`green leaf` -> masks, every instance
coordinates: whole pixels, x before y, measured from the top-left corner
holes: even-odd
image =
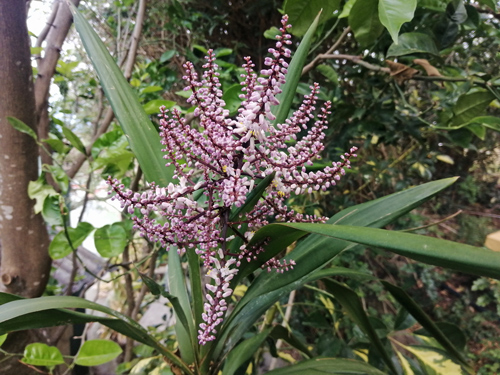
[[[254,236],[257,241],[262,238],[272,238],[274,226],[283,226],[291,228],[295,231],[318,234],[343,240],[386,249],[396,253],[424,263],[455,269],[461,272],[500,279],[500,253],[494,252],[490,250],[436,238],[401,232],[373,228],[339,225],[302,223],[278,223],[268,225],[257,232]]]
[[[163,63],[169,60],[175,56],[177,52],[176,50],[169,50],[165,52],[164,52],[160,58],[160,63]]]
[[[27,345],[24,351],[24,355],[21,361],[27,364],[36,366],[40,366],[53,367],[60,364],[64,364],[64,360],[62,355],[58,348],[54,346],[49,346],[43,343],[35,343]]]
[[[446,11],[447,16],[451,21],[456,23],[459,24],[464,23],[467,19],[468,18],[467,11],[464,5],[463,0],[452,0],[447,4]]]
[[[164,106],[168,109],[173,107],[176,103],[176,102],[168,100],[156,99],[148,102],[143,105],[143,106],[145,113],[149,115],[154,114],[160,113],[160,106]]]
[[[35,141],[38,141],[38,138],[36,132],[30,127],[22,121],[14,117],[12,117],[8,116],[7,119],[13,128],[32,137]]]
[[[76,135],[68,128],[64,126],[63,125],[62,130],[62,131],[65,137],[70,143],[72,146],[85,155],[86,155],[86,150],[80,138]]]
[[[398,44],[398,36],[400,28],[405,22],[409,22],[413,19],[415,10],[417,5],[417,0],[379,0],[378,7],[379,17],[380,21],[388,30],[395,44]]]
[[[172,246],[169,252],[168,282],[169,290],[172,295],[163,295],[169,299],[173,306],[176,319],[175,329],[179,346],[183,359],[188,363],[193,363],[195,359],[194,355],[197,336],[196,334],[197,330],[194,323],[185,281],[186,279],[183,270],[178,252],[176,247]]]
[[[264,342],[270,333],[273,328],[268,328],[250,338],[243,341],[236,346],[229,354],[225,363],[224,368],[222,372],[223,375],[234,375],[239,368],[247,364]]]
[[[292,26],[291,33],[296,36],[300,37],[304,35],[320,11],[322,11],[322,13],[318,24],[321,24],[329,19],[333,17],[333,12],[339,9],[340,4],[340,0],[287,0],[284,5],[284,13],[289,16],[289,21]]]
[[[479,116],[484,114],[487,107],[495,98],[491,92],[485,90],[482,90],[464,94],[458,98],[457,102],[453,108],[454,115],[448,125],[452,127],[459,126],[466,123]]]
[[[142,94],[151,93],[161,91],[163,90],[163,87],[159,86],[149,86],[140,91]]]
[[[232,115],[236,114],[239,107],[242,101],[242,100],[239,96],[242,92],[242,86],[239,84],[235,84],[231,86],[226,90],[225,90],[222,98],[226,104],[224,108],[228,110],[231,116]]]
[[[470,131],[475,135],[482,140],[484,140],[486,135],[486,128],[479,124],[473,123],[466,126],[465,127],[466,129]]]
[[[281,33],[277,27],[274,26],[269,29],[266,30],[263,35],[267,39],[276,40],[276,36],[281,35]]]
[[[456,325],[452,323],[446,322],[436,322],[435,324],[442,333],[453,345],[456,349],[457,348],[462,354],[466,348],[467,338],[461,329]],[[423,328],[413,332],[414,334],[429,337],[433,337],[433,335],[425,329]]]
[[[60,154],[63,155],[67,154],[71,149],[71,148],[64,143],[64,142],[59,139],[55,138],[47,138],[49,139],[44,139],[43,142],[49,145],[51,149]]]
[[[470,120],[467,124],[479,124],[487,128],[495,130],[500,132],[500,117],[486,116],[479,116]]]
[[[436,351],[426,347],[407,346],[402,344],[398,342],[398,344],[406,350],[411,353],[416,357],[426,370],[426,373],[429,373],[437,375],[441,375],[460,374],[462,373],[460,366]]]
[[[63,226],[65,218],[62,215],[60,203],[63,199],[59,194],[54,196],[47,196],[43,203],[43,207],[41,212],[44,219],[48,225],[53,226]]]
[[[408,33],[404,33],[399,36],[398,44],[392,43],[387,52],[387,56],[394,56],[394,57],[411,54],[420,53],[428,53],[434,55],[439,56],[439,52],[434,41],[429,35],[421,33],[412,32]]]
[[[357,0],[347,0],[338,18],[347,18],[349,15],[352,8]]]
[[[115,223],[110,225],[106,225],[96,230],[94,237],[94,243],[97,250],[101,256],[105,258],[109,258],[117,256],[121,254],[124,250],[128,242],[127,234],[124,228],[119,224]]]
[[[378,336],[363,308],[361,301],[357,294],[349,288],[331,279],[324,279],[322,280],[326,287],[327,291],[334,295],[335,299],[340,303],[347,314],[353,322],[359,326],[363,332],[367,335],[374,347],[377,353],[382,359],[393,374],[397,374],[397,371],[392,361],[389,353],[387,353],[381,340]]]
[[[274,125],[283,123],[286,119],[290,110],[297,88],[300,79],[302,74],[302,70],[306,60],[310,46],[312,42],[321,14],[318,14],[310,26],[293,56],[288,68],[288,72],[286,75],[286,82],[282,87],[283,92],[277,96],[277,98],[281,104],[277,107],[273,107],[273,113],[277,116],[273,124]]]
[[[233,49],[229,48],[217,48],[214,52],[215,57],[218,58],[230,55],[233,53]]]
[[[266,375],[302,375],[306,374],[315,375],[323,374],[342,375],[385,375],[384,373],[366,363],[349,359],[331,358],[317,358],[299,362],[291,366],[281,368],[267,372]]]
[[[0,335],[0,348],[6,340],[7,338],[7,334],[2,334],[4,335]]]
[[[105,306],[78,297],[66,296],[55,296],[26,299],[6,293],[0,293],[0,334],[26,329],[32,329],[66,324],[96,322],[100,323],[140,342],[156,349],[172,363],[183,370],[186,374],[193,375],[193,373],[186,364],[170,351],[159,343],[138,323],[126,316]],[[101,317],[65,309],[77,309],[77,308],[93,310],[108,314],[115,318]]]
[[[332,68],[332,66],[324,64],[319,64],[316,68],[319,72],[329,80],[332,84],[337,85],[339,80],[337,72]]]
[[[496,5],[495,0],[478,0],[479,4],[483,5],[488,7],[494,11],[496,11]]]
[[[350,11],[348,21],[356,39],[361,46],[366,47],[372,45],[382,33],[384,29],[383,25],[380,22],[378,12],[378,6],[377,1],[369,0],[357,0],[352,7]]]
[[[30,199],[35,199],[36,201],[34,209],[34,212],[38,214],[38,213],[42,212],[44,204],[45,199],[50,196],[57,196],[58,194],[51,185],[46,182],[45,172],[42,172],[39,177],[36,181],[30,181],[28,187],[28,195]]]
[[[115,342],[110,340],[95,339],[97,340],[93,340],[85,341],[78,353],[75,359],[75,364],[82,366],[97,366],[108,362],[114,359],[120,355],[123,351],[119,345]]]
[[[448,337],[439,327],[407,293],[402,289],[392,284],[385,281],[381,281],[386,290],[388,290],[392,295],[422,326],[431,336],[435,338],[442,347],[456,360],[467,368],[470,368],[465,358],[458,348],[450,341]]]
[[[226,318],[225,323],[215,342],[213,358],[218,358],[231,349],[241,337],[268,308],[285,295],[311,281],[310,275],[324,266],[343,251],[353,247],[352,243],[315,235],[311,235],[295,247],[286,258],[295,260],[297,263],[294,269],[282,274],[263,272],[254,280],[245,294],[235,307],[234,311]],[[335,224],[382,227],[418,206],[454,182],[457,178],[451,178],[432,182],[425,184],[369,202],[354,206],[340,212],[331,218],[328,223]],[[242,278],[255,270],[268,259],[284,249],[291,243],[302,235],[284,230],[282,237],[266,247],[266,254],[269,258],[261,258],[258,262],[242,263],[240,271],[233,280],[235,285]]]
[[[70,254],[73,249],[77,249],[83,242],[88,235],[94,230],[94,227],[90,224],[86,222],[80,222],[76,228],[67,228],[68,235],[71,242],[71,246],[64,230],[60,232],[54,237],[49,246],[49,254],[52,259],[60,259]]]
[[[165,167],[159,134],[140,105],[137,95],[132,89],[102,42],[90,25],[76,8],[71,4],[71,9],[74,19],[75,25],[99,78],[105,93],[120,124],[129,138],[130,145],[148,181],[154,181],[160,186],[168,186],[174,169]]]

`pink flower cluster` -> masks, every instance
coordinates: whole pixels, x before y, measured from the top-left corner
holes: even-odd
[[[271,221],[323,222],[325,218],[303,215],[288,208],[284,203],[290,195],[327,189],[336,183],[350,166],[350,158],[355,157],[356,146],[342,156],[342,160],[316,172],[307,171],[306,166],[311,165],[324,148],[323,143],[330,103],[325,103],[314,122],[319,85],[314,84],[298,110],[282,124],[271,124],[276,119],[271,109],[280,104],[276,96],[281,93],[288,67],[290,36],[287,32],[287,16],[284,16],[275,48],[269,49],[271,56],[265,59],[265,67],[259,76],[253,71],[254,65],[248,57],[244,66],[242,103],[236,118],[231,118],[223,100],[214,53],[209,51],[201,78],[197,74],[192,63],[185,63],[187,87],[192,93],[188,102],[197,108],[194,113],[198,121],[189,124],[178,110],[161,109],[160,129],[167,165],[175,166],[174,182],[165,187],[158,187],[153,184],[147,192],[137,193],[126,191],[118,181],[109,179],[109,183],[124,207],[131,213],[138,209],[142,215],[133,219],[143,235],[167,248],[175,245],[179,252],[194,251],[200,256],[212,281],[206,285],[207,290],[205,310],[198,338],[201,345],[215,339],[216,329],[222,322],[227,306],[227,299],[231,296],[230,281],[238,271],[241,260],[253,260],[264,248],[247,246],[254,232]],[[232,208],[244,206],[248,195],[260,180],[274,173],[274,179],[256,205],[242,216],[231,219]],[[282,271],[293,267],[294,263],[271,259],[262,268]],[[229,244],[236,236],[243,240],[243,244],[238,251],[230,251]],[[308,133],[297,141],[297,135],[304,128]]]

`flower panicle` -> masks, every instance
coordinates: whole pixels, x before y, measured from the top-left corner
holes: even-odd
[[[270,56],[264,60],[265,67],[258,75],[250,58],[246,57],[243,65],[241,103],[236,116],[232,118],[225,106],[214,52],[209,50],[200,77],[191,62],[184,63],[186,88],[191,94],[187,102],[196,107],[193,121],[187,121],[177,109],[167,110],[164,106],[160,110],[160,132],[166,165],[174,167],[173,182],[165,187],[159,187],[152,183],[146,192],[128,192],[119,181],[109,178],[108,183],[115,197],[130,214],[136,213],[134,225],[142,235],[168,249],[174,245],[180,254],[193,250],[202,260],[210,281],[206,286],[206,301],[198,335],[199,343],[203,345],[215,339],[218,327],[222,324],[227,307],[228,299],[232,294],[231,281],[237,273],[242,261],[258,261],[260,253],[265,251],[268,242],[250,245],[253,233],[271,221],[285,222],[325,222],[327,218],[301,214],[286,206],[285,202],[291,195],[323,191],[336,184],[350,166],[350,160],[355,157],[357,148],[353,147],[335,162],[321,170],[308,170],[324,149],[323,141],[332,103],[326,102],[315,116],[320,85],[314,83],[298,109],[284,123],[274,124],[275,117],[271,109],[279,104],[278,97],[286,80],[291,41],[287,16],[284,15],[275,48],[269,48]],[[274,179],[255,206],[236,217],[232,216],[233,209],[246,204],[248,194],[256,187],[256,181],[272,174]],[[270,258],[261,267],[270,271],[282,272],[294,268],[294,260]],[[243,243],[234,254],[229,243],[238,237]]]

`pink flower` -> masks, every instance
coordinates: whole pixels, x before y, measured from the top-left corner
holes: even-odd
[[[284,123],[273,126],[272,107],[279,105],[277,97],[285,80],[290,52],[286,45],[291,44],[286,15],[284,17],[275,48],[269,49],[271,56],[265,59],[266,68],[262,70],[260,78],[253,70],[254,65],[248,57],[244,66],[242,103],[236,118],[231,118],[223,100],[214,53],[209,50],[201,80],[190,62],[185,64],[187,89],[193,91],[188,102],[196,107],[197,124],[192,125],[187,123],[178,110],[161,109],[160,128],[167,166],[175,166],[174,182],[163,188],[151,185],[149,190],[141,194],[125,191],[119,181],[108,179],[123,207],[128,206],[129,214],[137,210],[142,214],[133,218],[135,225],[143,235],[169,249],[172,245],[177,247],[179,252],[195,251],[203,261],[211,280],[207,286],[206,303],[198,338],[201,345],[215,339],[216,329],[222,322],[232,290],[228,287],[242,260],[252,261],[265,247],[252,248],[246,245],[256,230],[269,223],[270,218],[277,221],[308,222],[324,222],[326,218],[303,215],[288,209],[284,202],[290,195],[327,189],[335,184],[350,166],[350,158],[355,157],[356,146],[342,156],[342,161],[336,162],[320,171],[310,172],[306,170],[324,149],[323,141],[331,102],[325,103],[312,126],[308,128],[309,123],[314,120],[319,86],[314,84],[298,110]],[[274,173],[274,180],[254,208],[243,217],[230,220],[231,209],[244,205],[247,195],[256,187],[256,181]],[[293,267],[295,263],[271,259],[262,267],[269,270],[275,269],[281,272]],[[239,253],[230,253],[228,245],[236,236],[244,241]],[[297,141],[297,133],[307,129],[307,134]],[[200,189],[203,195],[198,199],[193,198]],[[295,141],[293,146],[287,145],[288,141]]]

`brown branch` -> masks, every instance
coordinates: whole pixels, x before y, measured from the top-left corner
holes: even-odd
[[[312,69],[323,59],[325,59],[321,56],[332,54],[340,45],[351,30],[351,28],[347,27],[342,33],[337,40],[329,50],[324,54],[317,55],[309,64],[304,67],[302,71],[302,75],[306,74],[308,72]]]
[[[390,69],[385,67],[383,67],[369,63],[363,60],[361,56],[341,54],[320,54],[322,55],[318,55],[321,59],[325,59],[346,60],[351,61],[358,65],[360,65],[370,70],[377,71],[381,71],[386,73],[390,73]]]

